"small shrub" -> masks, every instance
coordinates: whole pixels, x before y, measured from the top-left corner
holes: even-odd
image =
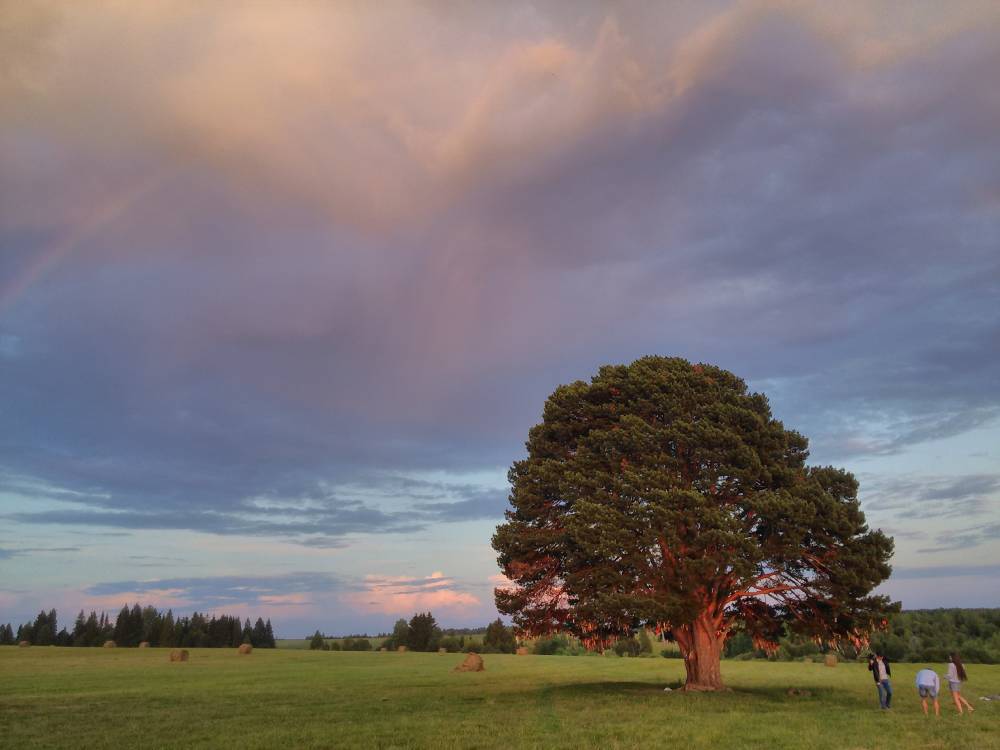
[[[612,649],[620,656],[624,656],[633,657],[638,656],[641,651],[641,645],[634,637],[617,641]]]

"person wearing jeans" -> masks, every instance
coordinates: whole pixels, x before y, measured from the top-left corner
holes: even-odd
[[[888,661],[881,651],[877,651],[874,656],[869,658],[868,669],[872,671],[874,680],[878,693],[880,705],[882,709],[890,709],[892,697],[891,676],[891,669]]]

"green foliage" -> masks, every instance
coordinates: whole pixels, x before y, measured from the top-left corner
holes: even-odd
[[[385,640],[382,645],[389,650],[394,650],[399,646],[405,646],[409,647],[410,637],[409,624],[406,619],[401,618],[396,621],[394,626],[392,635]]]
[[[645,655],[651,655],[653,651],[652,642],[646,628],[640,628],[638,632],[638,640],[640,648],[640,654]]]
[[[108,640],[114,640],[118,647],[133,647],[144,641],[152,646],[175,647],[234,647],[244,642],[251,643],[256,648],[274,648],[275,641],[270,621],[257,620],[258,624],[251,630],[249,622],[242,628],[238,618],[226,615],[207,617],[196,612],[189,618],[176,619],[169,609],[165,614],[150,606],[144,608],[135,603],[131,608],[124,605],[113,624],[105,612],[99,616],[93,610],[87,617],[81,609],[75,621],[73,631],[57,630],[56,610],[41,612],[35,622],[19,626],[17,640],[26,640],[36,645],[54,645],[87,647],[100,646]]]
[[[541,638],[535,641],[533,648],[533,653],[537,655],[579,656],[587,652],[577,639],[570,638],[564,635],[559,634],[546,638]]]
[[[369,639],[363,637],[355,638],[348,637],[343,639],[341,642],[341,650],[346,651],[372,651],[372,645]]]
[[[492,539],[502,570],[515,586],[495,591],[499,611],[512,616],[516,627],[530,637],[563,631],[601,649],[645,626],[664,626],[684,650],[709,647],[696,635],[740,628],[759,641],[774,643],[787,631],[832,642],[864,638],[893,608],[886,599],[869,593],[890,574],[891,538],[868,528],[857,500],[857,482],[846,470],[806,467],[807,440],[772,417],[766,396],[749,392],[744,382],[726,370],[677,358],[647,357],[626,366],[603,366],[590,383],[580,381],[557,388],[545,404],[542,422],[529,430],[526,459],[514,463],[509,473],[512,509]],[[706,652],[697,664],[717,663],[718,653]]]
[[[932,610],[907,610],[891,615],[886,630],[875,634],[868,650],[881,650],[892,662],[945,663],[949,653],[957,651],[966,663],[1000,664],[1000,609],[936,609]],[[820,650],[815,644],[791,634],[780,639],[780,649],[769,658],[783,660],[790,660],[817,655]],[[755,649],[749,637],[745,633],[736,631],[726,643],[725,656],[729,658],[768,658],[765,652]],[[865,653],[845,644],[836,650],[842,659],[855,660]]]
[[[513,629],[504,625],[501,619],[498,618],[488,626],[483,640],[483,644],[485,648],[497,653],[514,653],[517,647],[516,640]]]
[[[325,637],[317,630],[309,641],[309,650],[323,650],[326,645]],[[328,646],[326,650],[329,650]]]
[[[634,638],[619,639],[614,645],[613,650],[618,656],[622,656],[635,657],[639,655],[641,651],[641,644]]]
[[[439,642],[439,648],[442,647],[446,649],[448,653],[457,653],[461,651],[464,645],[463,641],[459,637],[453,636],[443,636]]]
[[[434,617],[430,612],[414,614],[409,623],[406,640],[402,645],[407,645],[410,650],[423,652],[436,651],[441,634]]]

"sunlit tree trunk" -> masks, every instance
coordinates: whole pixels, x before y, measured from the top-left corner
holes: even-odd
[[[726,634],[720,628],[721,620],[704,613],[689,625],[675,629],[674,634],[685,662],[686,672],[686,682],[683,689],[689,691],[714,691],[726,689],[722,681],[720,663]]]

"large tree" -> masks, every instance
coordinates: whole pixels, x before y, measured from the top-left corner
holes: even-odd
[[[581,381],[558,387],[545,404],[542,423],[529,430],[527,459],[515,462],[509,472],[511,507],[493,539],[499,564],[512,585],[496,589],[496,604],[526,636],[562,631],[576,635],[591,649],[603,649],[646,625],[676,641],[685,659],[688,690],[721,690],[720,657],[728,635],[743,630],[761,647],[773,649],[786,629],[832,644],[843,639],[862,645],[894,606],[885,597],[871,596],[872,589],[889,576],[892,539],[867,526],[857,500],[857,481],[846,470],[806,467],[807,440],[772,417],[766,396],[749,392],[744,382],[729,371],[676,358],[646,357],[626,366],[604,366],[589,384]]]

